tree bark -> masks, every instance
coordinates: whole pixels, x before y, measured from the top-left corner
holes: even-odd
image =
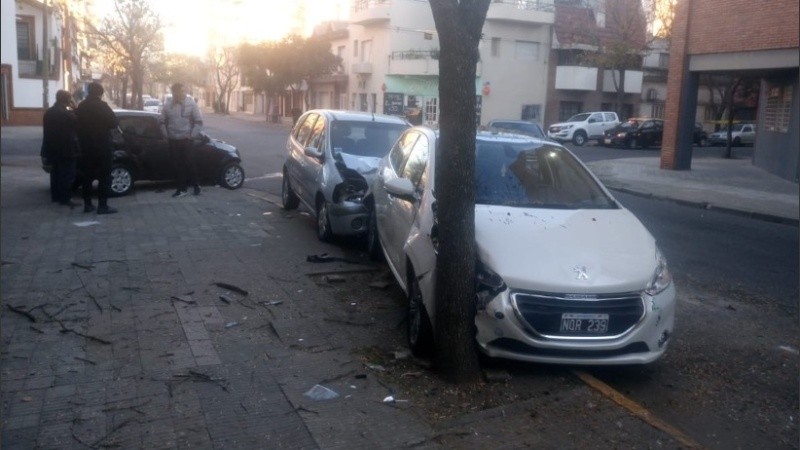
[[[440,48],[439,70],[440,138],[437,147],[435,177],[440,243],[437,261],[435,324],[435,367],[449,382],[474,382],[480,373],[475,337],[475,218],[475,195],[474,176],[476,123],[475,118],[476,96],[476,65],[479,58],[478,45],[490,0],[430,0],[439,40]]]

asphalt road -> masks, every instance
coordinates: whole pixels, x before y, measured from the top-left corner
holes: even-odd
[[[654,364],[643,367],[589,368],[588,373],[605,382],[651,413],[683,431],[703,446],[710,448],[797,448],[798,372],[798,228],[624,194],[615,193],[620,202],[638,216],[656,238],[670,263],[677,287],[679,304],[675,337],[666,356]],[[280,174],[288,128],[277,128],[261,123],[210,115],[206,120],[209,133],[240,147],[247,176],[246,186],[278,197],[280,193]],[[562,378],[565,368],[498,362],[513,378],[507,389],[530,389],[545,380]],[[588,146],[574,150],[584,160],[628,157],[656,154],[657,150],[622,150]],[[723,148],[695,150],[696,157],[719,157]],[[305,217],[308,239],[315,239],[312,217]],[[344,254],[360,251],[355,243],[340,244]],[[348,298],[358,298],[364,292],[353,286]],[[749,149],[734,149],[737,155],[744,156]],[[365,297],[359,304],[370,304]]]

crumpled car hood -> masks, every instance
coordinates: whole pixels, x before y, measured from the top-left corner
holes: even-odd
[[[614,293],[640,291],[650,282],[657,266],[655,240],[634,215],[625,209],[593,209],[571,210],[518,208],[499,206],[476,205],[475,230],[478,255],[482,262],[499,275],[511,289],[563,293]]]
[[[366,156],[358,156],[346,153],[340,153],[342,161],[346,167],[354,170],[363,175],[371,174],[374,175],[378,168],[381,158],[370,157]]]

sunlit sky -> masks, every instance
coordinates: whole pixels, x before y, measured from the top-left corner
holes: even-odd
[[[211,44],[218,46],[234,45],[242,41],[256,42],[268,40],[277,40],[292,32],[308,35],[317,23],[327,20],[346,19],[348,0],[146,0],[158,14],[165,25],[164,32],[164,41],[165,51],[171,53],[185,53],[203,57]],[[95,0],[96,14],[102,16],[113,9],[113,0]]]

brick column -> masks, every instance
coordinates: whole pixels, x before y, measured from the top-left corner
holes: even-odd
[[[678,145],[681,141],[679,131],[679,125],[681,121],[681,113],[685,108],[681,101],[687,96],[683,94],[687,91],[688,59],[690,20],[690,14],[692,7],[692,0],[677,1],[675,16],[673,22],[670,50],[670,57],[668,71],[667,94],[665,105],[665,123],[662,143],[660,167],[664,169],[677,170],[690,168],[691,147],[689,147],[689,167],[685,167],[685,160],[679,165],[679,153]],[[697,95],[695,86],[695,105]]]

